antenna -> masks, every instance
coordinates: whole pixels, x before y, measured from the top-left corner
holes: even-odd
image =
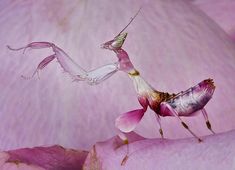
[[[131,20],[129,22],[120,32],[115,38],[117,37],[129,26],[139,13],[142,7],[142,5],[133,17],[131,17]]]

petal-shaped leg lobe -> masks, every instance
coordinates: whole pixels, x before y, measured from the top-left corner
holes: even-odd
[[[126,132],[130,132],[133,131],[142,118],[146,110],[144,109],[139,109],[135,110],[121,114],[116,120],[115,123],[116,127],[122,131],[128,133]]]

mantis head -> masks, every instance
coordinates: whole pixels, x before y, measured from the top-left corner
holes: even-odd
[[[106,42],[101,45],[101,48],[106,49],[113,50],[117,50],[121,48],[124,43],[128,33],[121,33],[119,34],[112,40]]]
[[[135,18],[137,16],[141,9],[141,6],[138,11],[136,13],[131,19],[129,22],[120,32],[114,39],[104,43],[101,46],[101,48],[106,49],[112,50],[113,51],[121,49],[123,44],[124,44],[126,38],[128,33],[124,32],[126,28],[130,25]]]

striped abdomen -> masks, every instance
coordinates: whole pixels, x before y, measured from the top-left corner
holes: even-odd
[[[180,116],[189,116],[193,114],[195,112],[203,108],[212,97],[215,87],[212,79],[207,79],[194,86],[189,89],[178,94],[174,97],[166,101],[178,114]],[[163,116],[172,116],[172,114],[169,110],[161,108],[160,115]]]

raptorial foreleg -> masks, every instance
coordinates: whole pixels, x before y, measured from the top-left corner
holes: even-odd
[[[11,50],[16,51],[20,50],[24,50],[24,51],[29,48],[34,49],[47,48],[51,47],[54,54],[51,55],[42,60],[37,67],[37,68],[32,75],[33,76],[25,77],[27,76],[22,76],[23,78],[28,79],[32,78],[36,73],[38,74],[40,69],[41,70],[47,65],[54,59],[56,58],[58,62],[64,71],[64,72],[69,74],[75,82],[76,81],[84,81],[88,83],[90,85],[94,85],[98,84],[112,76],[115,73],[119,70],[119,63],[113,63],[102,66],[92,70],[88,72],[79,65],[65,52],[60,48],[54,44],[49,42],[33,42],[21,48],[13,48],[9,46],[6,46]]]
[[[23,50],[23,53],[25,53],[25,50],[29,48],[30,50],[30,48],[32,49],[36,49],[49,48],[54,46],[54,44],[49,42],[34,42],[30,43],[27,45],[23,47],[17,48],[12,48],[11,46],[7,45],[7,48],[11,50],[16,51]]]
[[[72,77],[76,78],[77,77],[86,77],[86,71],[81,67],[71,58],[60,48],[55,45],[55,44],[48,42],[32,42],[25,46],[20,48],[13,48],[9,46],[7,46],[9,49],[14,51],[23,50],[24,53],[26,49],[36,49],[49,48],[51,47],[54,54],[46,58],[41,61],[33,75],[38,71],[38,68],[43,68],[51,61],[55,58],[57,58],[57,60],[65,72],[69,73]],[[53,56],[55,57],[52,57]]]
[[[46,68],[46,64],[47,66],[54,58],[55,60],[55,55],[54,54],[52,55],[47,57],[41,61],[37,67],[37,68],[32,75],[33,76],[27,77],[22,75],[21,77],[25,78],[26,79],[30,79],[37,73],[39,79],[39,70],[42,70],[45,66]]]
[[[119,137],[122,139],[123,143],[127,145],[127,153],[123,159],[121,163],[121,165],[124,165],[128,158],[129,152],[129,143],[127,138],[125,134],[123,133],[127,133],[133,131],[142,118],[144,114],[145,113],[147,108],[141,108],[143,109],[138,109],[121,114],[115,121],[115,126],[120,130]]]
[[[23,53],[25,53],[26,49],[35,49],[50,48],[51,46],[52,50],[55,46],[53,43],[47,42],[33,42],[23,47],[17,48],[13,48],[8,45],[7,44],[8,49],[15,51],[23,50]],[[31,79],[37,72],[38,78],[39,76],[39,70],[41,70],[47,66],[50,62],[56,58],[56,55],[54,54],[52,55],[51,55],[43,59],[38,65],[36,69],[33,73],[32,76],[28,76],[28,77],[23,75],[20,77],[27,79]]]

